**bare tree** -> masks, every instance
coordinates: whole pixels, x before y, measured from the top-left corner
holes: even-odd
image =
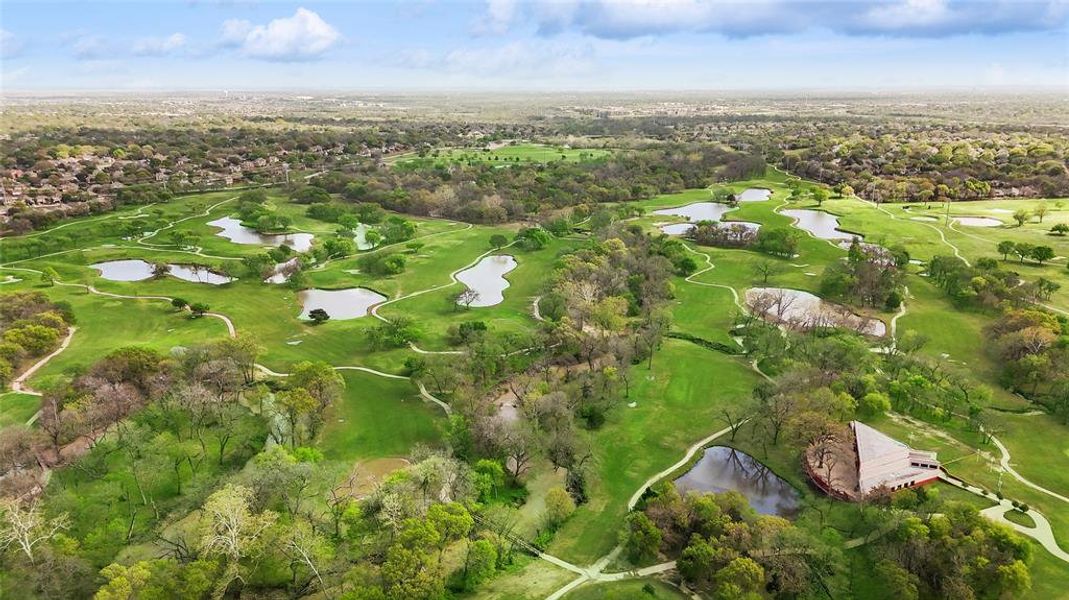
[[[64,513],[50,520],[46,520],[36,500],[26,504],[16,500],[6,500],[0,506],[0,551],[15,546],[24,553],[33,565],[35,561],[34,547],[55,537],[60,531],[68,529],[70,525],[69,515]]]

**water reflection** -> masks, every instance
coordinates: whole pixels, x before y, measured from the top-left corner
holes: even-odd
[[[474,266],[457,274],[456,279],[469,288],[477,293],[478,297],[469,305],[473,307],[483,307],[492,306],[500,303],[504,300],[503,293],[505,289],[509,287],[509,281],[503,276],[517,267],[516,259],[508,255],[495,255],[485,257]]]
[[[693,490],[708,492],[737,491],[747,498],[750,504],[758,513],[788,517],[796,515],[800,508],[800,497],[797,491],[784,480],[775,475],[767,466],[745,453],[729,447],[713,446],[705,450],[701,459],[686,473],[674,481],[676,487],[682,492]]]
[[[231,217],[222,217],[206,224],[222,229],[216,234],[235,243],[250,245],[280,246],[285,245],[298,252],[304,252],[311,248],[313,238],[313,234],[303,233],[279,234],[262,234],[250,228],[241,225],[240,221]]]

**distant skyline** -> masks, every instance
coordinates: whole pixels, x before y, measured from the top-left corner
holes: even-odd
[[[405,2],[288,2],[241,0],[26,2],[0,1],[0,83],[5,91],[147,90],[568,91],[769,90],[815,89],[864,90],[972,88],[1069,88],[1069,0],[1020,1],[902,0],[875,1],[707,0],[557,0],[553,2],[416,0]]]

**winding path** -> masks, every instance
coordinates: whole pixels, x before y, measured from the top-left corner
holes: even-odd
[[[64,351],[70,344],[77,329],[75,326],[70,326],[66,335],[57,349],[41,359],[18,376],[10,383],[11,391],[36,396],[41,396],[41,393],[24,385],[27,379],[44,366],[52,359]]]

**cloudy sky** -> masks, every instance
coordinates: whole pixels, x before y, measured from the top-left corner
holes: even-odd
[[[549,2],[450,0],[291,2],[244,0],[25,2],[2,0],[0,7],[0,82],[5,90],[240,89],[427,90],[684,90],[899,89],[961,87],[1069,87],[1069,0],[556,0]]]

